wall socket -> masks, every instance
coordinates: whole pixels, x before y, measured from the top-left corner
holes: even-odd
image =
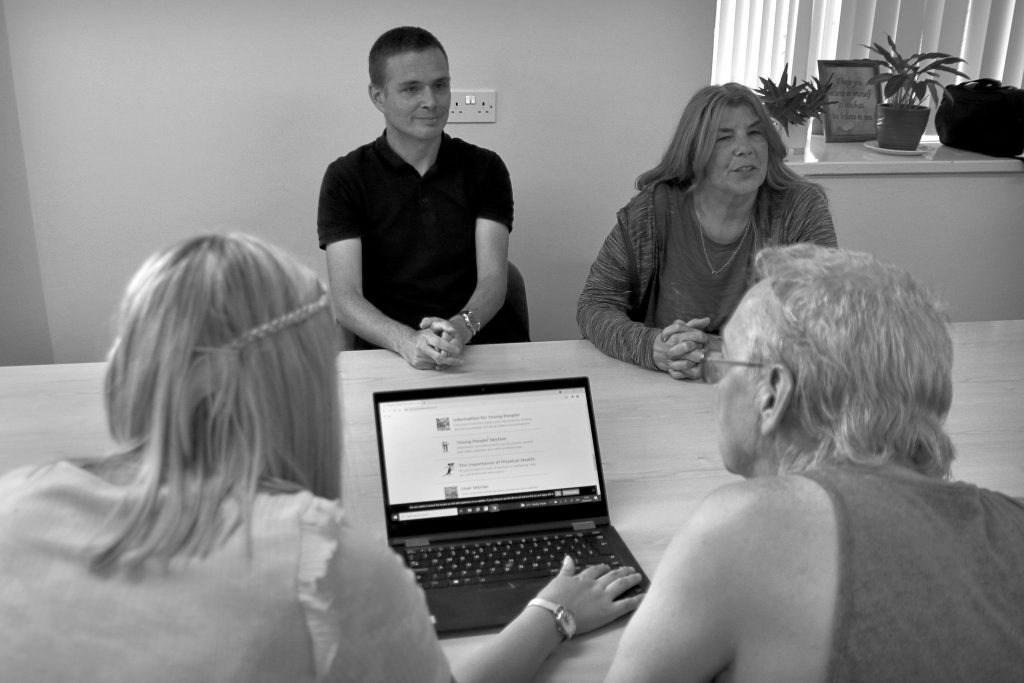
[[[452,88],[450,109],[448,123],[492,123],[496,121],[496,91],[492,89],[458,90]]]

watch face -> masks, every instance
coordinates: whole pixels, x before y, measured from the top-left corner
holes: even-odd
[[[574,635],[576,628],[576,624],[574,616],[570,611],[562,607],[555,616],[556,616],[556,621],[559,625],[559,629],[566,638],[570,638]]]

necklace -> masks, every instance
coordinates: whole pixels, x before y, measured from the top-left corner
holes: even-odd
[[[707,252],[705,240],[703,236],[703,227],[700,212],[695,201],[694,203],[694,215],[697,221],[701,244],[707,265],[712,275],[716,276],[728,268],[735,258],[743,244],[752,222],[752,215],[749,217],[740,239],[736,247],[724,265],[716,270],[712,265]]]

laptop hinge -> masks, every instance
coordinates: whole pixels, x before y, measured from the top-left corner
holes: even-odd
[[[597,528],[594,522],[590,520],[586,521],[580,522],[574,522],[572,526],[574,531],[590,530]]]
[[[420,537],[422,538],[413,538],[409,539],[404,542],[404,546],[408,548],[415,547],[424,547],[429,545],[429,539]]]

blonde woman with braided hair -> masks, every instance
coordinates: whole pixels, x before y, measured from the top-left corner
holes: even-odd
[[[271,246],[245,235],[195,237],[151,257],[131,280],[123,301],[104,385],[108,424],[118,450],[108,457],[18,469],[0,480],[0,664],[5,680],[146,681],[448,681],[454,679],[411,573],[382,540],[352,524],[339,504],[340,478],[335,325],[326,291],[312,272]],[[534,609],[524,612],[457,672],[459,680],[527,680],[561,640],[546,611]],[[634,571],[588,568],[576,574],[571,561],[539,595],[575,611],[579,633],[596,628],[637,607],[640,598],[613,599],[640,581]]]

